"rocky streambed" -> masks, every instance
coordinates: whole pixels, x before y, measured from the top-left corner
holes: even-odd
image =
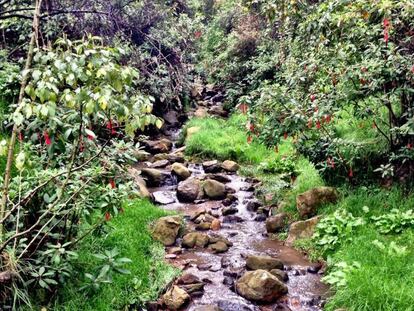
[[[322,310],[327,289],[320,281],[323,268],[320,264],[313,264],[306,259],[304,255],[280,241],[269,238],[269,232],[277,231],[285,220],[283,213],[272,217],[270,207],[264,206],[254,196],[254,191],[259,181],[242,177],[237,174],[238,164],[231,161],[222,162],[212,161],[201,163],[186,163],[183,154],[184,148],[174,149],[174,143],[167,139],[146,142],[148,153],[142,153],[142,160],[138,166],[132,170],[143,193],[165,209],[178,212],[178,216],[162,217],[153,228],[154,237],[162,242],[166,247],[166,260],[183,271],[182,276],[176,280],[158,301],[148,304],[149,310],[221,310],[225,311],[252,310]],[[301,236],[309,229],[306,222],[300,222],[291,233]],[[139,169],[143,178],[136,174]],[[296,236],[288,236],[292,240]]]

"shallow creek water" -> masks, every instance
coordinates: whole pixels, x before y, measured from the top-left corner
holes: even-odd
[[[182,269],[186,273],[194,274],[206,282],[204,293],[201,297],[193,297],[191,303],[184,309],[191,311],[201,305],[217,305],[226,311],[249,310],[278,310],[311,311],[322,310],[323,301],[328,289],[320,280],[321,275],[317,273],[310,273],[307,269],[313,265],[306,259],[304,255],[292,248],[285,246],[282,242],[270,239],[266,233],[265,222],[255,221],[256,213],[248,211],[246,207],[246,202],[254,197],[252,186],[246,179],[236,174],[229,174],[230,181],[227,186],[234,189],[237,200],[233,205],[239,210],[236,216],[240,217],[239,222],[229,223],[223,223],[219,231],[207,231],[208,234],[219,234],[230,240],[234,245],[224,254],[215,254],[206,249],[193,249],[185,250],[176,258],[167,260],[172,264]],[[248,301],[237,294],[230,286],[223,284],[225,276],[239,274],[245,268],[245,255],[267,255],[278,258],[284,263],[285,269],[289,276],[287,283],[289,293],[276,303],[268,305],[258,305]],[[176,197],[176,185],[170,185],[149,190],[152,192],[172,198],[174,202],[163,206],[164,209],[177,211],[183,214],[186,220],[187,226],[191,231],[195,230],[190,218],[195,212],[201,209],[219,211],[221,207],[221,201],[210,201],[188,204],[179,202]],[[189,168],[193,175],[202,178],[204,172],[200,164],[190,164]],[[221,215],[220,220],[224,220]]]

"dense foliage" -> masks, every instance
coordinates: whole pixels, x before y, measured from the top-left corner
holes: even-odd
[[[412,1],[349,1],[335,0],[313,3],[309,1],[264,1],[232,1],[217,7],[218,12],[208,29],[208,34],[202,44],[202,56],[204,67],[212,81],[226,87],[228,100],[233,105],[245,110],[248,104],[250,119],[250,134],[269,146],[276,146],[287,137],[293,137],[298,150],[314,162],[327,178],[338,181],[338,177],[362,180],[371,175],[391,180],[394,176],[405,178],[412,176],[413,144],[413,126],[414,70],[413,55],[414,51],[412,30],[414,9]]]

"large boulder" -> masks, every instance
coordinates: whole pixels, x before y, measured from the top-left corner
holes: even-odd
[[[167,173],[157,169],[149,168],[144,168],[141,170],[142,176],[146,177],[148,186],[152,187],[156,187],[161,185],[166,182],[170,178],[170,174]]]
[[[273,302],[288,292],[288,288],[276,277],[269,272],[265,270],[247,271],[236,283],[236,288],[238,293],[243,297],[249,300],[257,302],[262,302],[266,303]]]
[[[227,193],[225,185],[215,180],[209,179],[204,182],[203,187],[205,195],[209,198],[215,200],[225,199]]]
[[[237,172],[240,167],[236,162],[228,160],[227,160],[222,163],[222,167],[225,171],[232,172]]]
[[[181,216],[168,216],[158,219],[154,226],[152,234],[154,238],[162,243],[166,246],[170,246],[174,244],[178,235],[182,222]]]
[[[177,175],[180,180],[184,180],[190,177],[191,176],[191,172],[189,171],[187,167],[180,163],[174,163],[171,167],[172,172],[176,175]]]
[[[169,191],[157,191],[152,194],[153,200],[154,202],[159,204],[166,205],[174,203],[176,200],[176,199],[173,193]]]
[[[182,308],[190,299],[190,297],[188,293],[179,287],[178,286],[174,286],[164,294],[162,298],[165,305],[168,309],[169,310],[178,310]]]
[[[201,190],[201,185],[199,180],[195,178],[189,178],[184,181],[180,182],[177,189],[177,197],[180,202],[193,202],[199,198]]]
[[[171,150],[172,146],[173,145],[171,141],[165,138],[159,140],[153,141],[150,140],[144,141],[144,143],[146,150],[152,154],[163,153],[167,153]]]
[[[289,228],[289,232],[288,237],[285,243],[288,245],[292,245],[295,240],[302,239],[311,238],[313,235],[315,231],[316,226],[320,220],[321,216],[317,216],[312,218],[305,221],[299,221],[291,224]]]
[[[335,203],[338,199],[338,193],[336,189],[331,187],[319,187],[312,189],[301,194],[297,196],[296,200],[297,208],[299,213],[302,218],[308,218],[315,215],[319,206],[323,204],[331,203]]]
[[[193,232],[186,234],[183,238],[182,243],[182,247],[189,248],[194,248],[196,247],[203,248],[207,246],[209,242],[209,236],[206,234],[198,232]]]
[[[283,269],[283,263],[278,259],[268,256],[263,256],[249,255],[246,260],[246,267],[251,270],[257,270],[261,269],[262,270]]]
[[[266,229],[268,233],[276,233],[281,231],[285,228],[288,217],[286,213],[280,213],[276,215],[268,218],[267,217],[266,224]]]

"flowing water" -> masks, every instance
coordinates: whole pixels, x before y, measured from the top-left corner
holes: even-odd
[[[256,213],[248,211],[245,203],[254,198],[253,186],[243,177],[234,174],[228,176],[230,180],[227,186],[234,189],[237,201],[232,205],[238,209],[236,222],[224,223],[219,231],[206,233],[213,234],[221,234],[234,244],[225,254],[215,254],[206,249],[196,249],[184,250],[183,253],[172,259],[168,259],[170,263],[182,269],[187,273],[194,274],[206,283],[203,294],[198,297],[192,297],[192,302],[185,308],[190,311],[201,305],[217,305],[224,311],[251,310],[278,310],[311,311],[322,310],[323,303],[327,292],[327,287],[320,282],[321,275],[317,273],[317,269],[311,269],[315,266],[307,260],[304,255],[292,248],[286,246],[280,241],[270,239],[267,234],[264,221],[255,221]],[[276,303],[268,305],[258,305],[248,301],[237,294],[229,282],[229,277],[238,278],[244,270],[246,255],[268,255],[280,259],[285,265],[285,269],[288,274],[289,279],[286,284],[289,290],[288,294]],[[180,203],[176,197],[176,184],[149,190],[154,193],[168,198],[168,203],[163,208],[180,212],[187,218],[187,227],[194,232],[194,225],[190,220],[192,214],[201,209],[219,212],[221,205],[221,201],[203,201],[190,204]],[[201,178],[205,175],[201,164],[189,164],[189,168],[193,175]]]

